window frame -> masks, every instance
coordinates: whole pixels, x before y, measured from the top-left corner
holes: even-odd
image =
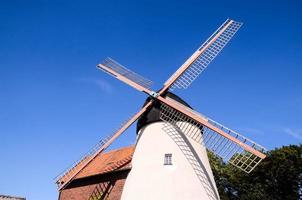
[[[172,162],[172,153],[168,153],[164,154],[164,165],[173,165]]]

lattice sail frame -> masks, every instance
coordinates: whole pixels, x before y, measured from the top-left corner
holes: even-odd
[[[111,134],[102,139],[98,142],[87,152],[79,159],[63,171],[56,177],[54,179],[58,187],[59,187],[65,183],[70,177],[74,176],[74,174],[78,172],[78,169],[85,165],[89,159],[90,158],[114,135],[112,134]]]
[[[115,139],[132,125],[149,107],[152,103],[150,102],[147,104],[136,113],[127,120],[122,123],[122,124],[109,135],[102,139],[89,151],[77,161],[75,162],[56,177],[54,178],[56,183],[59,190],[66,186],[80,171],[98,155],[104,151],[114,140]]]
[[[240,145],[203,125],[195,120],[176,110],[163,103],[162,102],[161,107],[160,118],[167,123],[166,127],[172,125],[183,132],[190,138],[203,145],[210,151],[216,155],[222,158],[224,162],[228,162],[246,173],[250,173],[262,160],[262,158],[246,150]],[[240,141],[241,143],[245,144],[254,149],[262,153],[266,151],[265,148],[257,144],[251,140],[228,128],[224,126],[185,106],[181,104],[182,107],[193,112],[203,118],[208,122],[214,126],[224,131],[224,132]],[[167,131],[174,131],[170,128],[165,127],[164,130]],[[200,131],[202,131],[202,136],[200,135]],[[169,98],[169,100],[177,102]],[[186,123],[180,123],[182,122],[188,122]]]
[[[170,90],[174,90],[176,88],[182,89],[186,89],[204,70],[214,59],[222,50],[235,34],[239,29],[242,25],[242,23],[228,19],[201,45],[201,47],[195,52],[203,51],[186,70],[179,78],[171,85]],[[214,42],[210,43],[214,38]]]
[[[107,67],[112,70],[116,73],[129,79],[130,80],[143,87],[150,89],[153,83],[152,81],[128,69],[116,61],[111,58],[106,58],[101,64]],[[102,70],[112,76],[114,77],[116,76],[105,69],[103,68],[99,68]]]

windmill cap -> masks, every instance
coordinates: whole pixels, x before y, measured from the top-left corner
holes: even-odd
[[[160,119],[160,107],[161,103],[159,101],[155,101],[150,109],[144,113],[138,120],[137,124],[136,133],[138,133],[140,129],[147,125],[152,123],[157,122],[164,121]],[[166,98],[166,96],[192,109],[191,106],[179,97],[176,95],[170,92],[167,92],[165,95]],[[152,98],[148,97],[145,102],[144,105],[146,105],[151,99]]]

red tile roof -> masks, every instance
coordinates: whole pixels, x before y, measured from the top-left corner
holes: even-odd
[[[130,147],[126,147],[119,149],[100,154],[76,175],[74,179],[77,179],[91,176],[98,175],[118,170],[126,169],[130,169],[131,168],[130,164],[134,150],[135,146],[128,146]]]

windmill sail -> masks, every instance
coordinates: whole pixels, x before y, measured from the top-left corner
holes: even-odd
[[[120,127],[110,135],[96,144],[93,149],[83,156],[79,161],[74,163],[73,165],[58,176],[55,178],[56,180],[57,185],[59,189],[60,190],[68,185],[76,175],[101,153],[117,138],[135,122],[150,106],[153,103],[149,102],[142,108],[133,116],[129,119],[123,123],[122,123]]]
[[[79,170],[80,169],[84,167],[92,156],[97,152],[101,153],[103,151],[101,150],[100,152],[100,150],[104,145],[111,137],[109,134],[108,136],[103,139],[102,139],[96,144],[85,154],[80,159],[75,162],[69,167],[66,169],[55,178],[55,181],[58,187],[59,188],[65,184],[68,180],[68,179],[76,174]]]
[[[114,60],[110,58],[107,58],[100,64],[97,67],[112,76],[132,86],[141,91],[144,91],[148,93],[148,91],[151,87],[153,83],[152,81],[147,79],[140,75],[128,69]]]
[[[161,119],[169,124],[171,124],[179,130],[180,130],[184,133],[189,137],[199,143],[206,146],[207,149],[223,159],[226,162],[228,162],[245,172],[249,173],[265,158],[265,154],[263,154],[265,148],[257,144],[251,140],[228,128],[204,116],[177,102],[172,99],[168,98],[168,100],[178,105],[206,121],[210,126],[206,126],[206,125],[165,104],[161,104]],[[166,127],[165,131],[175,131],[175,130],[167,128]],[[192,124],[196,128],[192,128],[192,126],[188,126],[188,124]],[[212,126],[216,127],[218,129],[213,130]],[[202,136],[200,136],[200,130],[202,130]]]
[[[165,86],[162,91],[164,91],[170,88],[172,90],[176,88],[182,89],[186,89],[204,70],[222,50],[235,34],[238,30],[241,27],[242,23],[238,22],[228,19],[209,37],[181,67],[166,81]]]

